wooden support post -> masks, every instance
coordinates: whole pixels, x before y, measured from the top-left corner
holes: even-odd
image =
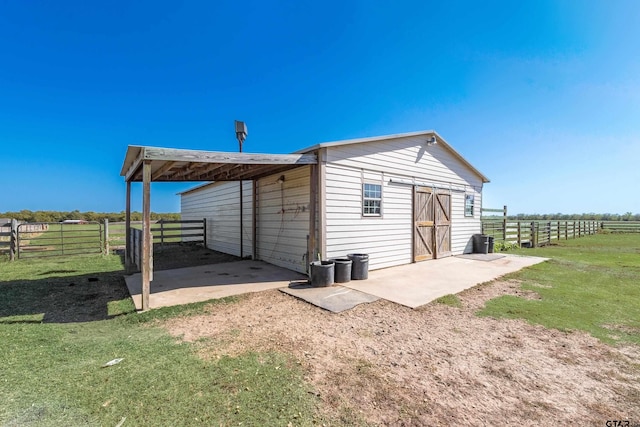
[[[127,180],[126,185],[126,193],[125,216],[125,271],[128,275],[132,271],[133,249],[131,243],[131,182]]]
[[[142,272],[142,310],[149,310],[150,289],[152,261],[152,245],[150,225],[150,198],[151,176],[151,161],[144,161],[143,166],[143,208],[142,217],[143,221],[142,264],[141,268]]]
[[[207,219],[205,218],[203,218],[203,244],[204,248],[207,248]]]
[[[552,236],[552,223],[550,220],[547,224],[547,236],[549,246],[551,244]]]
[[[307,268],[310,268],[309,264],[314,261],[317,247],[317,214],[318,178],[317,165],[311,165],[310,170],[310,186],[309,209],[309,234],[307,254]],[[321,257],[326,257],[326,254],[321,254]]]
[[[239,222],[240,230],[240,258],[242,259],[244,258],[243,237],[243,225],[244,221],[243,214],[243,207],[244,203],[243,196],[243,182],[244,181],[240,180],[239,197],[240,219],[240,224]]]
[[[10,246],[9,253],[10,261],[14,261],[16,257],[16,253],[18,246],[18,234],[17,232],[18,224],[16,219],[11,219],[10,236]]]
[[[521,223],[519,220],[517,223],[517,243],[518,247],[521,247],[522,245],[522,241],[521,236],[522,238],[521,231]]]
[[[318,252],[326,256],[327,252],[326,237],[326,161],[327,155],[326,148],[324,148],[316,151],[317,162],[317,168],[318,190],[316,207],[317,217],[317,240]]]
[[[108,255],[110,251],[109,240],[109,222],[108,218],[104,218],[104,255]]]
[[[257,187],[258,181],[254,179],[252,182],[252,259],[256,261],[258,256],[257,251],[257,224],[258,206]]]

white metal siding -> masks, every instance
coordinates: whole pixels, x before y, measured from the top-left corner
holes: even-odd
[[[412,198],[411,187],[389,184],[389,176],[378,173],[364,172],[353,168],[329,164],[326,168],[326,202],[327,258],[345,256],[350,253],[367,253],[370,257],[370,269],[387,267],[411,262],[411,233],[412,215],[411,204]],[[382,186],[382,217],[362,217],[362,186],[363,178],[368,182],[380,182]]]
[[[477,191],[469,190],[465,193],[457,192],[452,192],[452,196],[451,200],[452,208],[451,241],[452,251],[454,255],[473,252],[471,236],[481,232],[481,211],[482,193]],[[465,217],[464,212],[465,194],[475,194],[474,207],[474,217]]]
[[[471,248],[471,235],[481,231],[480,215],[482,180],[442,146],[426,146],[426,136],[331,147],[327,147],[326,182],[326,209],[327,257],[343,256],[353,252],[364,252],[370,254],[369,269],[375,269],[404,264],[412,262],[412,186],[394,183],[389,180],[399,180],[439,185],[444,187],[451,186],[475,195],[475,216],[464,218],[464,191],[451,191],[452,211],[451,242],[453,255],[469,252]],[[362,181],[381,180],[383,185],[382,217],[362,217]]]
[[[306,256],[307,250],[307,237],[309,233],[310,183],[310,167],[302,167],[280,174],[275,174],[259,180],[257,185],[258,199],[257,210],[258,214],[257,225],[258,259],[292,270],[305,273],[307,264]],[[286,180],[281,184],[276,181],[283,174]]]
[[[240,246],[239,242],[240,228],[239,218],[240,214],[239,191],[240,182],[219,182],[181,195],[181,213],[182,219],[207,219],[207,244],[208,248],[233,255],[240,256]],[[243,250],[244,256],[252,256],[252,181],[243,181],[243,197],[244,201],[243,208]]]

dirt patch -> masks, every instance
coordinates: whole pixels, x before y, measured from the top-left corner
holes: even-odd
[[[604,425],[608,419],[640,420],[638,405],[640,370],[637,362],[640,352],[637,347],[613,348],[584,333],[565,333],[518,321],[476,317],[474,313],[489,299],[506,294],[530,298],[536,293],[521,290],[517,282],[505,281],[479,286],[459,294],[462,308],[433,304],[414,310],[382,300],[338,314],[329,313],[274,290],[243,296],[239,303],[223,306],[211,306],[209,314],[166,322],[166,326],[172,334],[186,341],[198,341],[202,358],[213,358],[253,351],[282,351],[301,364],[308,380],[322,403],[322,409],[336,424],[407,425],[542,425]]]
[[[239,261],[239,257],[211,250],[202,246],[201,244],[191,243],[174,243],[164,245],[154,244],[154,252],[153,256],[154,270],[164,270],[205,265],[228,262]]]

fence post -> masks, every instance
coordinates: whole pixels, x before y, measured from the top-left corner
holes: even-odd
[[[503,207],[503,242],[506,242],[507,238],[507,207],[505,204]]]
[[[13,219],[11,219],[10,240],[10,249],[9,253],[10,261],[14,261],[15,260],[17,244],[17,220]]]
[[[531,247],[534,248],[537,246],[537,241],[536,224],[534,220],[532,223],[531,221]]]
[[[109,222],[108,218],[104,218],[104,255],[108,255],[110,250],[109,243]]]
[[[547,225],[548,229],[547,232],[548,242],[549,246],[551,244],[552,234],[552,223],[550,220]]]
[[[521,237],[521,223],[519,220],[517,223],[517,243],[518,247],[520,247],[522,246]]]
[[[164,221],[162,218],[158,221],[160,224],[160,234],[161,246],[165,245],[164,244]]]

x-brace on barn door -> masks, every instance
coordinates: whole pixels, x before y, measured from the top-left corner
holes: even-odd
[[[429,259],[440,258],[451,255],[451,196],[450,192],[440,190],[436,191],[430,188],[416,186],[414,191],[413,204],[414,221],[413,252],[414,261],[421,261]]]

